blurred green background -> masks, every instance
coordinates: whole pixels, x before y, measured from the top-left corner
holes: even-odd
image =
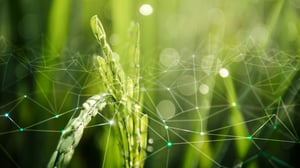
[[[88,97],[102,91],[101,80],[97,75],[97,69],[94,65],[93,55],[101,52],[91,32],[89,20],[96,13],[102,21],[113,49],[119,56],[125,71],[130,71],[132,61],[126,57],[128,45],[128,29],[132,21],[139,22],[141,31],[141,66],[142,72],[141,81],[144,86],[145,105],[143,110],[150,116],[148,156],[144,167],[240,167],[297,167],[299,151],[299,103],[300,4],[299,0],[213,0],[209,1],[199,0],[63,0],[42,1],[31,0],[0,0],[0,66],[1,92],[0,101],[0,162],[2,167],[44,167],[55,148],[62,129],[72,115]],[[75,153],[70,167],[119,167],[121,162],[119,156],[121,152],[116,145],[118,137],[114,134],[107,145],[108,127],[87,128],[84,136]],[[222,77],[222,69],[229,70],[230,76]],[[94,123],[105,122],[101,119],[94,119]],[[172,147],[166,146],[167,142],[172,142]],[[58,119],[54,118],[58,114],[62,116]]]

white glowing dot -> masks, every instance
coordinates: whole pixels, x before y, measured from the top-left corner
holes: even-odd
[[[165,127],[165,129],[168,129],[169,128],[166,124]]]
[[[151,15],[153,13],[153,9],[151,5],[149,4],[143,4],[143,6],[142,4],[139,10],[139,11],[142,15],[147,16]]]
[[[229,76],[229,72],[228,69],[225,68],[221,68],[219,72],[220,76],[224,78],[225,78]]]
[[[205,135],[205,133],[201,131],[200,134],[201,136]]]
[[[209,87],[205,84],[201,84],[199,88],[200,93],[204,95],[208,93],[209,91]]]
[[[114,123],[113,119],[112,121],[111,119],[109,122],[110,125],[113,125]]]

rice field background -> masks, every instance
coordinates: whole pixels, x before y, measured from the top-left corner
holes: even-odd
[[[298,167],[300,118],[299,111],[300,99],[299,95],[300,83],[300,2],[296,0],[213,0],[209,1],[199,0],[86,0],[18,1],[0,0],[0,167],[46,167],[70,118],[77,115],[82,108],[82,104],[90,97],[104,92],[103,80],[99,74],[95,58],[103,52],[94,37],[90,27],[90,18],[94,15],[98,15],[107,33],[107,39],[114,52],[114,59],[119,60],[126,74],[130,74],[135,68],[129,49],[133,39],[130,29],[133,21],[139,23],[140,31],[140,87],[139,94],[143,96],[142,112],[148,115],[147,155],[143,157],[144,167],[166,168],[164,167],[202,168],[213,167]],[[115,131],[118,125],[113,123],[114,119],[110,108],[95,117],[86,128],[68,167],[76,168],[89,167],[123,167],[126,151],[122,151],[119,134]]]

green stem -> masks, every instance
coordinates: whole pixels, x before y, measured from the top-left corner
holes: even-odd
[[[234,84],[231,77],[229,75],[228,77],[224,79],[225,86],[227,91],[227,97],[230,105],[231,107],[230,122],[233,126],[235,123],[242,123],[244,122],[244,118],[239,108],[238,101],[235,90]],[[250,143],[248,142],[246,142],[246,137],[250,136],[249,133],[249,132],[245,124],[241,125],[235,126],[233,128],[233,130],[236,136],[243,138],[244,136],[245,140],[237,139],[236,142],[237,149],[238,155],[241,158],[239,159],[243,159],[246,155],[250,147]]]
[[[271,17],[267,24],[267,27],[268,31],[267,36],[266,36],[264,41],[261,47],[262,51],[265,51],[270,44],[270,42],[272,38],[271,38],[273,34],[275,27],[278,22],[280,15],[281,12],[284,5],[285,0],[277,0],[276,4],[275,2],[275,7],[273,9],[272,13],[270,15]]]

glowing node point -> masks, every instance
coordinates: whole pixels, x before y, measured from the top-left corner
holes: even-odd
[[[236,107],[237,104],[234,102],[232,102],[231,105],[232,107]]]
[[[9,113],[5,113],[4,116],[4,117],[8,118],[9,117]]]
[[[205,132],[201,131],[200,134],[201,136],[205,135]]]
[[[109,124],[112,125],[114,124],[114,121],[113,120],[109,120]]]
[[[29,97],[26,95],[23,96],[24,100],[25,99]]]
[[[79,110],[81,108],[78,106],[74,109]]]
[[[219,71],[219,75],[223,78],[227,78],[229,76],[229,72],[228,69],[224,68],[221,68]]]
[[[24,128],[19,128],[19,131],[22,132],[24,131]]]
[[[169,126],[165,125],[165,129],[169,129]]]
[[[59,118],[61,116],[59,115],[55,115],[55,118]]]
[[[64,134],[65,132],[64,128],[62,131],[61,129],[61,134]]]
[[[173,145],[172,142],[168,141],[166,145],[168,146],[166,147],[171,147]]]
[[[197,110],[200,108],[197,106],[194,108]]]
[[[152,14],[153,12],[153,7],[149,4],[144,4],[140,6],[139,10],[140,14],[145,15],[143,16],[148,16]]]
[[[248,136],[247,138],[248,140],[252,140],[254,138],[252,136]]]
[[[273,129],[277,129],[278,127],[275,123],[273,126]]]
[[[165,88],[169,91],[170,91],[170,88]]]

